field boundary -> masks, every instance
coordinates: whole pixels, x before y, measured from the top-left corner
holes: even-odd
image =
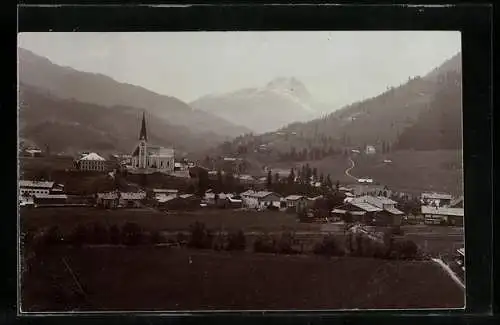
[[[440,259],[434,258],[432,258],[432,261],[439,265],[455,282],[456,283],[464,290],[465,290],[465,285],[451,269],[449,266]]]

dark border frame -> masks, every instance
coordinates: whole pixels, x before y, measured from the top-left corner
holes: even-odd
[[[463,134],[465,197],[466,220],[467,272],[466,282],[467,306],[466,311],[432,312],[438,323],[472,322],[478,320],[477,316],[491,314],[493,306],[492,295],[493,282],[492,271],[492,175],[492,38],[492,5],[474,5],[463,5],[451,6],[361,5],[196,5],[185,7],[168,7],[124,5],[120,6],[18,6],[18,32],[32,31],[183,31],[210,30],[214,31],[273,30],[458,30],[462,32],[463,86]],[[7,282],[1,286],[7,295],[2,301],[5,319],[14,319],[17,312],[17,266],[17,227],[14,215],[17,192],[13,191],[7,195],[10,210],[0,231],[6,250],[4,255],[9,264]],[[369,316],[371,321],[378,319],[382,321],[395,312],[379,311],[366,313],[360,312],[324,312],[308,313],[231,313],[218,316],[206,313],[199,313],[218,321],[244,320],[235,317],[245,315],[245,320],[263,321],[262,314],[266,320],[305,321],[339,320],[340,315],[346,323],[362,320]],[[124,322],[143,320],[151,323],[153,317],[105,316],[101,320]],[[16,82],[6,85],[11,90],[5,106],[17,106]],[[418,320],[421,316],[428,315],[429,311],[408,313],[401,311],[397,313],[401,316],[416,316],[401,321]],[[17,145],[17,128],[9,132],[9,139]],[[10,174],[13,182],[12,188],[17,188],[17,178]],[[34,317],[22,316],[21,321],[30,321]],[[15,49],[10,53],[17,62]],[[12,109],[3,114],[16,114]],[[84,318],[97,320],[97,315]],[[17,169],[17,161],[9,166]],[[64,318],[50,318],[50,322]],[[48,318],[37,318],[42,322]],[[466,313],[467,318],[459,318]]]

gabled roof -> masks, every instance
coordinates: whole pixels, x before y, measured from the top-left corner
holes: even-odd
[[[33,195],[35,199],[66,199],[68,198],[66,194],[35,194]]]
[[[80,160],[89,161],[105,161],[105,159],[97,154],[93,152],[91,153],[90,153],[81,158]]]
[[[386,208],[388,207],[384,208],[384,210],[392,214],[397,215],[402,215],[405,214],[401,211],[397,209],[392,207],[388,208]]]
[[[292,201],[294,201],[305,198],[305,196],[301,195],[290,195],[286,197],[285,196],[285,200]]]
[[[350,202],[350,204],[363,210],[367,212],[377,212],[382,211],[382,209],[365,202],[359,202],[354,200]]]
[[[397,202],[393,201],[393,200],[383,196],[380,196],[376,197],[378,200],[382,202],[382,204],[397,204]]]
[[[277,195],[276,193],[267,191],[260,191],[253,194],[253,196],[257,198],[264,198],[268,196],[273,194],[276,195]]]
[[[421,197],[423,198],[421,199],[452,199],[452,195],[451,194],[437,193],[422,193]]]
[[[54,182],[50,181],[34,181],[24,180],[20,180],[19,183],[19,187],[24,187],[43,188],[49,189],[52,188],[54,186]]]

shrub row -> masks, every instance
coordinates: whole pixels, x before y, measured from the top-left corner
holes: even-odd
[[[120,228],[114,224],[107,228],[98,223],[89,226],[79,225],[67,236],[63,236],[57,225],[51,228],[43,235],[42,242],[47,245],[66,244],[77,246],[88,244],[101,244],[126,245],[131,246],[145,244],[157,244],[167,242],[166,238],[158,231],[146,232],[138,225],[134,223],[127,223]],[[347,255],[365,257],[393,259],[414,259],[420,256],[419,247],[411,240],[395,240],[393,230],[384,237],[383,243],[372,240],[365,236],[348,234],[345,243],[339,241],[337,237],[330,235],[324,237],[322,241],[315,244],[312,251],[315,255],[332,256],[342,256]],[[189,235],[179,232],[175,240],[168,240],[169,243],[196,249],[207,249],[233,251],[244,251],[247,246],[247,239],[242,230],[227,235],[210,231],[203,223],[197,222],[190,226]],[[267,235],[258,236],[253,244],[253,251],[261,253],[288,254],[298,254],[303,252],[295,248],[298,242],[292,232],[284,232],[280,236],[274,237]],[[33,238],[32,234],[26,237]]]

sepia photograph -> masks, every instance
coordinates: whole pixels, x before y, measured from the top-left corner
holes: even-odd
[[[455,31],[199,31],[195,32],[23,32],[18,34],[18,179],[19,293],[20,312],[28,314],[58,313],[119,312],[380,310],[465,309],[465,259],[461,32]]]

